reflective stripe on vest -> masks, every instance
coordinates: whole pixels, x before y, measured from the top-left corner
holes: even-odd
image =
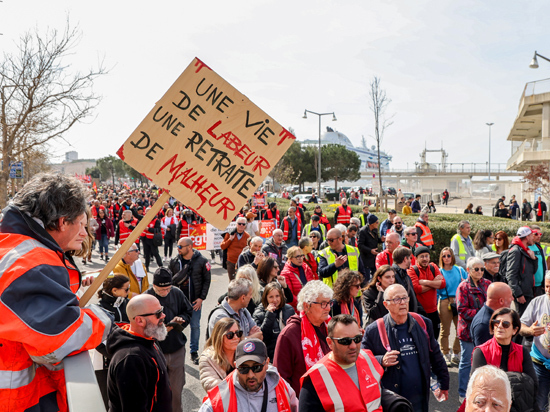
[[[20,258],[30,251],[35,248],[40,248],[49,249],[41,243],[33,239],[29,239],[20,243],[15,247],[8,252],[0,261],[0,278],[2,277],[3,273],[7,270]]]
[[[27,385],[31,383],[35,376],[36,372],[37,365],[34,363],[27,368],[18,371],[6,370],[0,370],[0,389],[16,389]]]
[[[283,240],[286,241],[289,239],[289,234],[290,224],[289,220],[286,216],[283,221]],[[295,221],[296,219],[297,231],[297,240],[299,241],[301,238],[302,229],[301,224],[301,220],[298,216],[298,214],[296,214]]]
[[[326,228],[324,224],[319,224],[319,228],[321,229],[321,233],[324,240],[326,237]],[[308,235],[308,238],[311,231],[312,224],[310,223],[305,226],[305,231],[307,237]]]
[[[348,205],[345,211],[343,207],[344,206],[339,206],[338,209],[339,214],[338,215],[336,224],[346,224],[346,225],[350,223],[351,215],[352,212],[350,207]]]
[[[120,221],[119,222],[119,238],[120,244],[123,244],[132,232],[128,227],[126,227],[123,220],[122,220]],[[135,226],[138,224],[137,219],[133,219],[130,221],[130,225]],[[134,242],[139,243],[139,238]]]
[[[345,245],[348,258],[348,265],[350,270],[357,271],[359,267],[359,253],[358,249],[354,247],[349,245]],[[333,253],[330,246],[319,252],[317,260],[320,261],[320,257],[326,258],[328,265],[335,263],[336,257]],[[338,277],[338,270],[332,276],[322,279],[323,282],[332,288],[333,284]]]
[[[417,221],[414,226],[417,227],[421,228],[422,234],[420,239],[423,244],[427,246],[433,246],[434,244],[433,237],[430,230],[427,226],[422,223]]]
[[[142,234],[141,236],[151,240],[154,238],[154,233],[149,232],[148,228],[149,229],[154,229],[156,224],[157,218],[154,218],[149,224]]]
[[[467,253],[462,238],[459,234],[455,234],[451,240],[451,244],[456,239],[459,247],[459,254],[458,256],[460,260],[466,261]]]

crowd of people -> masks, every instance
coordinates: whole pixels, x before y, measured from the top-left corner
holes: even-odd
[[[351,410],[383,411],[398,404],[408,411],[428,412],[431,392],[439,402],[455,396],[466,411],[472,411],[485,387],[476,387],[489,369],[492,379],[510,379],[502,405],[547,410],[550,387],[550,274],[547,270],[548,249],[540,244],[542,229],[538,225],[522,226],[511,239],[505,231],[478,230],[472,240],[470,223],[465,219],[458,224],[456,234],[432,262],[435,241],[430,229],[431,205],[414,205],[418,216],[414,226],[406,226],[393,208],[382,222],[366,205],[356,217],[343,196],[332,224],[317,203],[308,222],[303,205],[294,199],[284,217],[274,202],[261,209],[248,204],[235,218],[235,229],[226,233],[219,248],[229,281],[226,294],[210,297],[211,261],[195,248],[188,228],[204,219],[174,199],[167,202],[130,247],[98,292],[98,308],[81,310],[69,295],[92,281],[81,276],[73,258],[81,258],[86,265],[92,249],[97,246],[100,259],[109,260],[109,243],[123,244],[159,195],[153,188],[134,191],[107,189],[89,198],[75,180],[46,174],[18,193],[0,225],[1,236],[17,232],[17,238],[6,240],[28,260],[27,267],[7,264],[16,258],[3,248],[0,263],[7,270],[2,278],[2,308],[16,315],[8,335],[3,327],[0,337],[14,353],[29,353],[21,361],[51,366],[60,361],[49,354],[53,350],[61,357],[76,350],[95,350],[101,362],[97,372],[109,410],[182,411],[182,391],[186,381],[185,356],[198,366],[200,382],[206,394],[200,411]],[[51,288],[51,283],[41,282],[31,255],[37,246],[50,249],[47,266],[68,271],[66,287],[59,274],[55,280],[59,296],[51,300],[52,315],[44,316],[43,324],[29,323],[28,286],[16,281],[21,272],[39,282],[31,288]],[[59,186],[77,196],[70,207],[45,208],[30,199]],[[33,378],[35,387],[22,395],[20,388],[10,388],[12,403],[28,407],[53,400]],[[86,326],[94,331],[87,341],[83,338],[64,349],[65,330]],[[202,305],[207,298],[218,303],[206,317],[205,348],[200,348]],[[58,338],[43,352],[32,348],[36,333]],[[259,236],[261,220],[274,220],[277,227],[268,240]],[[449,367],[458,367],[459,387],[450,389]],[[62,320],[56,316],[61,294],[70,310]],[[54,368],[38,368],[37,374],[55,374]],[[186,327],[190,327],[189,354],[186,350]],[[159,267],[149,276],[152,258]],[[13,291],[26,298],[13,300]],[[57,216],[43,215],[53,209]],[[31,237],[32,249],[24,242]]]

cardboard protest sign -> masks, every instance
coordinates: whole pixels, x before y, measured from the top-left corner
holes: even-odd
[[[272,237],[273,233],[274,230],[277,229],[275,222],[275,220],[262,220],[261,222],[260,237],[267,239],[268,238]]]
[[[162,188],[169,190],[171,195],[197,212],[216,228],[225,228],[294,141],[296,138],[196,57],[130,136],[117,153],[124,161]]]

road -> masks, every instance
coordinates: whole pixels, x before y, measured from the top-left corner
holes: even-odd
[[[227,292],[228,279],[226,271],[222,267],[218,256],[212,264],[212,281],[209,293],[207,298],[203,303],[201,322],[201,335],[199,347],[199,353],[204,348],[206,324],[208,315],[217,303],[218,297]],[[207,395],[200,383],[198,366],[192,363],[188,352],[186,362],[186,383],[182,394],[184,411],[196,411],[201,407],[203,397]],[[439,403],[432,395],[430,398],[430,412],[456,412],[459,407],[457,388],[458,388],[458,367],[453,367],[449,369],[451,381],[450,385],[451,389],[448,401]],[[92,263],[85,266],[81,264],[81,260],[77,259],[78,266],[84,270],[97,270],[102,268],[104,264],[98,257],[97,252],[93,252]],[[206,258],[210,259],[210,252],[202,252]],[[154,271],[157,267],[155,263],[151,263],[151,270]],[[184,332],[189,339],[190,332],[187,327]],[[149,276],[150,285],[152,283],[153,277],[152,272]],[[454,331],[451,338],[454,339]],[[187,352],[189,349],[189,345],[187,345]]]

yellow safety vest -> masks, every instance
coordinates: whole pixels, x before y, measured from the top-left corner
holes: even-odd
[[[456,233],[453,237],[452,236],[451,243],[456,239],[458,243],[459,247],[459,258],[464,261],[466,260],[467,253],[464,245],[462,241],[461,235],[457,234]],[[471,242],[471,237],[470,240]]]
[[[326,229],[325,225],[320,223],[319,226],[320,227],[323,239],[323,241],[326,237]],[[305,231],[307,237],[308,235],[308,238],[311,231],[312,224],[310,223],[305,226]]]
[[[348,258],[349,269],[354,271],[358,271],[359,265],[359,252],[358,248],[349,245],[345,245]],[[321,257],[325,258],[329,265],[336,262],[336,256],[329,247],[328,247],[319,252],[317,259],[319,264]],[[323,282],[332,288],[338,277],[338,270],[332,276],[322,279]]]

